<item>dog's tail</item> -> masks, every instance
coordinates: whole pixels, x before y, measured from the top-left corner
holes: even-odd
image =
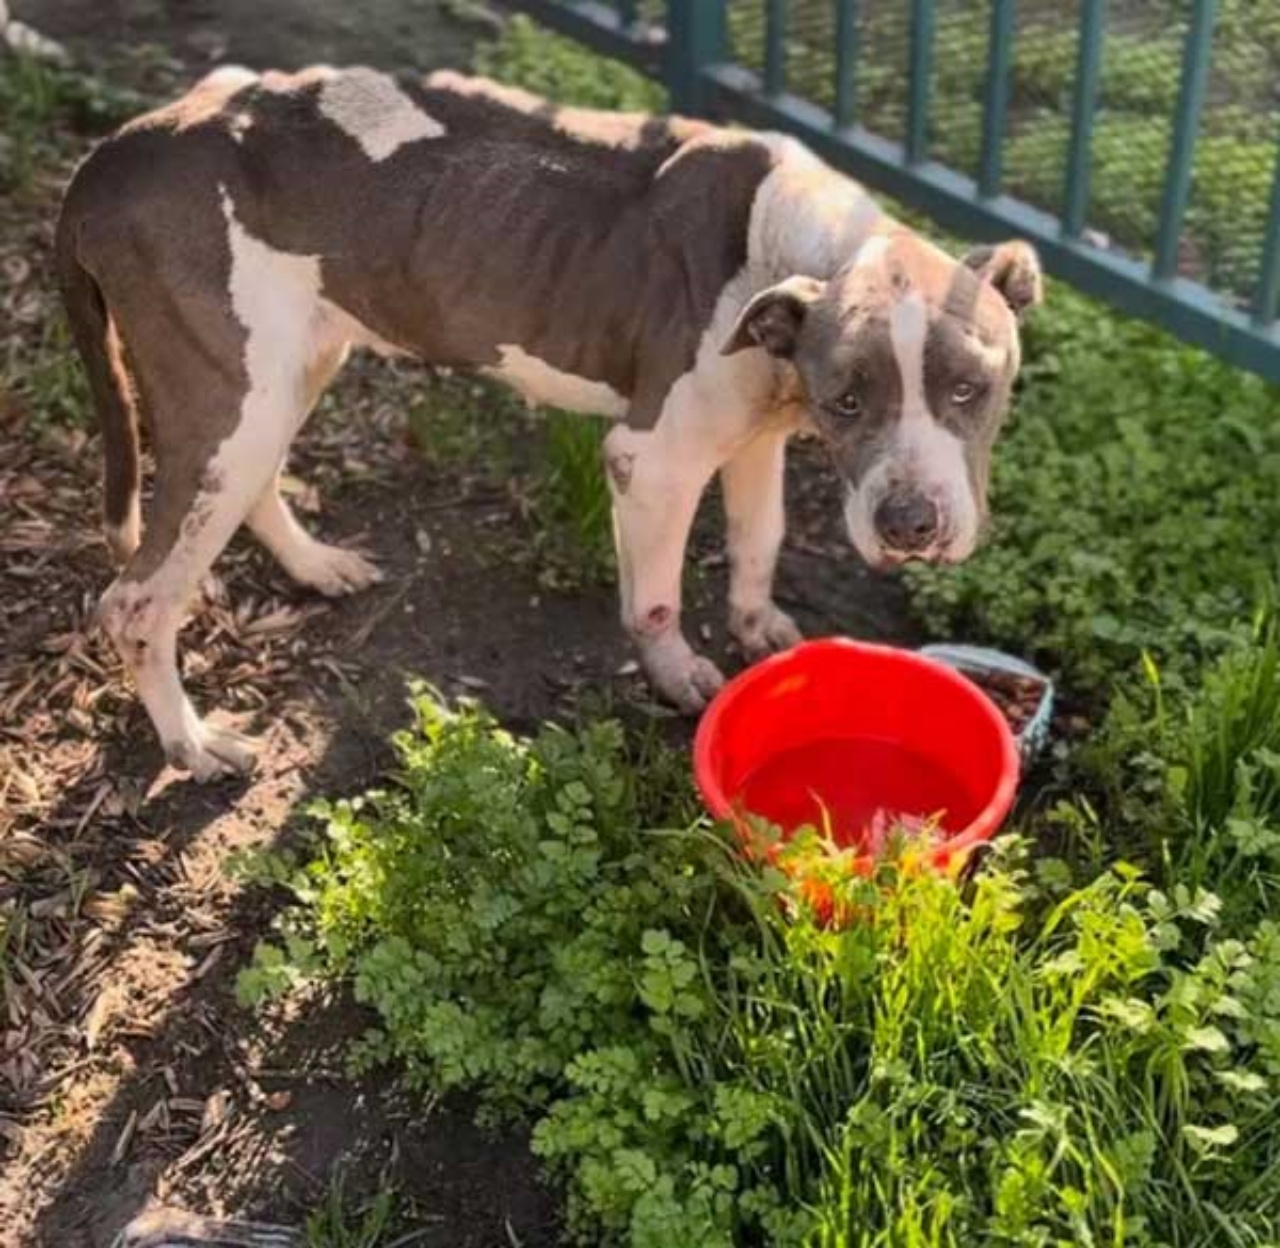
[[[133,392],[121,358],[119,344],[103,292],[93,275],[82,264],[79,255],[79,226],[74,214],[64,208],[58,227],[55,250],[62,295],[72,334],[86,371],[100,429],[105,466],[103,514],[107,543],[117,564],[127,563],[140,541],[140,464],[138,424]]]

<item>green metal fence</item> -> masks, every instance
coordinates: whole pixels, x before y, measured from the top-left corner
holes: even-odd
[[[1280,0],[731,0],[505,0],[508,5],[666,81],[678,110],[793,132],[837,166],[961,234],[985,240],[1018,235],[1036,243],[1051,273],[1276,382],[1280,374]]]

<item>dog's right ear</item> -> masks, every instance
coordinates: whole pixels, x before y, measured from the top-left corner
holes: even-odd
[[[824,284],[810,277],[794,276],[755,295],[744,308],[728,339],[720,350],[722,355],[731,355],[749,347],[762,347],[776,357],[789,358],[793,355],[803,320],[810,307],[822,294]]]

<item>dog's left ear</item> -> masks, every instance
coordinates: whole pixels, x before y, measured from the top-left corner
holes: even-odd
[[[721,354],[730,355],[750,347],[762,347],[777,357],[790,358],[794,353],[801,326],[810,307],[821,295],[824,284],[810,277],[794,276],[753,296],[743,310],[728,339],[721,348]]]
[[[1043,300],[1043,283],[1039,258],[1033,247],[1023,241],[1012,241],[993,246],[981,246],[970,251],[964,258],[963,263],[978,274],[983,281],[988,282],[1000,293],[1018,318]]]

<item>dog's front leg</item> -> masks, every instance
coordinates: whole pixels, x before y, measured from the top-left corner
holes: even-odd
[[[724,465],[721,474],[727,523],[728,552],[730,561],[729,630],[751,660],[789,647],[802,639],[795,622],[774,603],[772,593],[775,569],[785,530],[784,497],[786,431],[769,429],[761,433]]]
[[[687,541],[700,496],[720,462],[714,444],[688,422],[669,421],[666,415],[654,431],[642,432],[623,427],[614,428],[605,441],[605,459],[613,502],[614,530],[617,549],[623,625],[636,644],[644,670],[656,691],[687,713],[699,712],[724,681],[717,667],[692,649],[681,630],[681,579]]]

